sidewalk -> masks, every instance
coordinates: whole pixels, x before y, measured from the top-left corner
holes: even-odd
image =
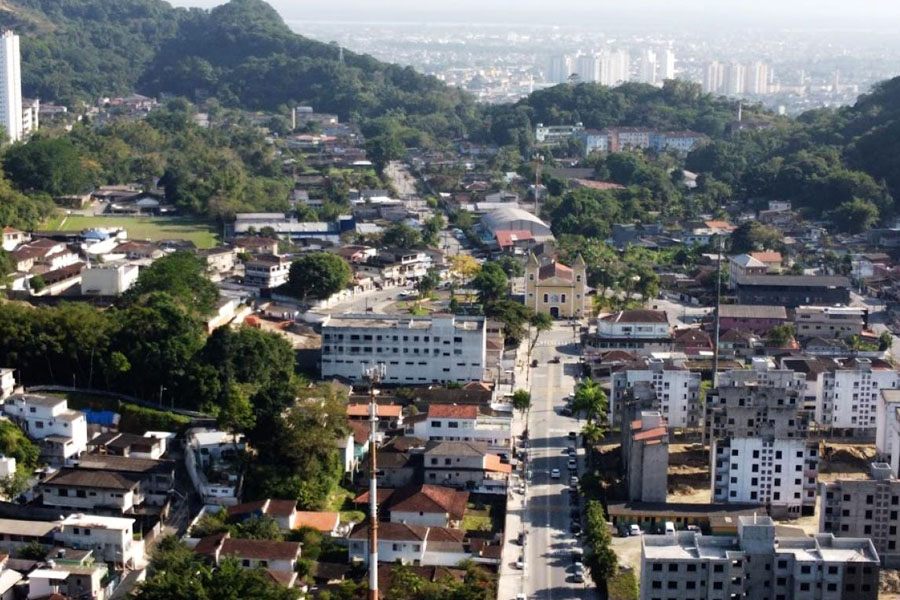
[[[524,472],[515,470],[510,478],[507,493],[507,507],[504,528],[504,541],[499,572],[497,600],[515,600],[517,595],[524,592],[525,572],[515,568],[515,562],[524,552],[525,548],[515,543],[517,536],[524,531],[525,505],[526,496],[513,492],[514,488],[524,481]],[[526,380],[527,368],[527,342],[518,347],[514,377],[515,383],[514,389],[528,389],[529,385]],[[511,431],[517,448],[519,437],[526,427],[525,415],[514,410]]]

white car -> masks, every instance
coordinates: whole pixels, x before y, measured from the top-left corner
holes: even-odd
[[[640,528],[637,524],[632,524],[629,528],[629,535],[634,536],[639,536],[643,533],[642,532]]]
[[[559,479],[560,477],[560,470],[558,469],[552,469],[550,473],[551,478],[554,479]]]
[[[525,570],[526,566],[526,563],[524,555],[521,555],[517,560],[515,564],[516,568],[521,570]]]

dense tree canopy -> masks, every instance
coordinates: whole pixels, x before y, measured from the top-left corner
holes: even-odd
[[[325,299],[347,287],[352,277],[352,271],[345,260],[335,254],[324,252],[314,252],[303,255],[293,262],[290,269],[288,282],[285,287],[286,292],[298,298]]]

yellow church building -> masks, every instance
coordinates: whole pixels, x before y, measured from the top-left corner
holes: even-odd
[[[542,265],[533,252],[530,252],[525,267],[525,304],[536,312],[548,314],[554,318],[580,318],[585,316],[586,274],[586,265],[580,254],[573,265],[569,267],[553,259]]]

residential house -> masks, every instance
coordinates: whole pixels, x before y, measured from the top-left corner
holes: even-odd
[[[231,244],[234,246],[238,253],[243,253],[275,256],[279,255],[279,244],[277,239],[273,238],[247,236],[249,237],[241,237],[231,240]]]
[[[379,489],[379,509],[388,514],[390,522],[432,527],[446,527],[456,529],[460,527],[465,514],[469,497],[469,492],[441,486],[425,484],[419,484],[396,489],[386,490],[384,496]],[[359,505],[368,505],[370,497],[367,491],[353,501]]]
[[[401,523],[386,522],[378,524],[378,562],[431,566],[454,566],[472,557],[464,542],[464,533],[459,530],[436,527],[430,527]],[[356,527],[350,535],[349,557],[351,562],[368,565],[369,553],[369,525],[365,523]]]
[[[116,255],[121,255],[130,260],[138,260],[151,261],[156,260],[164,256],[165,252],[154,243],[141,241],[129,240],[118,244],[110,253]]]
[[[64,508],[72,511],[113,513],[121,515],[134,512],[135,507],[143,503],[143,498],[140,492],[140,482],[138,478],[115,472],[84,469],[63,468],[51,475],[41,483],[40,487],[42,492],[44,505]]]
[[[770,251],[756,251],[750,253],[750,256],[756,260],[762,263],[766,266],[766,274],[780,274],[783,267],[783,258],[780,252]]]
[[[585,301],[587,289],[586,265],[582,257],[578,256],[571,268],[554,260],[542,266],[534,254],[530,252],[525,268],[525,281],[526,287],[525,304],[536,312],[550,315],[554,318],[581,318],[585,313]]]
[[[37,569],[28,572],[28,598],[40,599],[87,598],[98,600],[106,600],[109,587],[110,572],[105,563],[95,561],[91,550],[81,554],[64,548],[52,553],[53,558]],[[0,595],[3,600],[7,600],[6,596]],[[4,579],[0,573],[0,582]]]
[[[10,252],[14,250],[20,245],[26,243],[30,240],[30,235],[13,227],[4,226],[2,229],[2,249],[7,252]]]
[[[236,463],[239,453],[243,452],[246,446],[243,436],[201,428],[190,429],[186,434],[185,460],[188,473],[196,490],[205,504],[218,504],[228,506],[238,504],[242,482]]]
[[[331,511],[297,511],[294,520],[294,529],[309,528],[316,530],[325,535],[336,537],[341,534],[340,517],[340,513]]]
[[[801,338],[808,338],[817,337],[847,339],[861,334],[868,322],[868,309],[859,307],[839,306],[798,306],[795,310],[794,322],[796,335]]]
[[[0,518],[0,550],[7,554],[17,554],[21,548],[34,544],[39,544],[44,547],[52,547],[55,543],[55,534],[57,530],[57,522],[50,520],[28,520],[8,518]]]
[[[79,514],[70,515],[60,522],[55,535],[55,540],[68,547],[93,550],[96,559],[132,569],[142,567],[144,560],[144,542],[134,539],[133,519],[129,518]]]
[[[84,413],[68,409],[67,403],[65,399],[29,394],[20,394],[9,397],[3,405],[3,410],[9,418],[18,424],[30,438],[37,441],[41,449],[41,454],[44,459],[53,464],[68,464],[86,450],[87,440],[87,425]]]
[[[682,352],[689,356],[693,356],[701,354],[711,354],[713,347],[713,343],[710,335],[701,329],[692,327],[674,331],[673,340],[673,348],[675,352]]]
[[[531,249],[535,244],[534,238],[530,231],[506,230],[499,230],[494,233],[496,244],[501,252],[508,253],[515,255],[523,255]]]
[[[290,271],[291,261],[284,256],[268,255],[258,255],[246,262],[244,266],[245,270],[244,281],[246,285],[263,289],[274,289],[287,283]]]
[[[383,285],[387,287],[404,285],[424,277],[433,264],[431,256],[423,250],[417,249],[388,249],[379,252],[375,257],[369,258],[364,262],[358,263],[354,266],[358,272],[380,278]]]
[[[231,272],[235,269],[237,251],[233,248],[227,247],[218,247],[210,249],[198,251],[198,255],[206,264],[207,270],[211,273],[216,273],[218,274]]]
[[[400,488],[413,484],[421,472],[423,454],[426,444],[426,440],[402,436],[397,436],[384,443],[378,450],[376,475],[379,488]],[[367,458],[362,470],[368,471]]]
[[[113,262],[90,265],[81,270],[81,294],[88,296],[97,296],[116,297],[122,295],[136,283],[139,273],[139,266],[125,262]]]
[[[143,499],[144,504],[143,508],[146,512],[148,506],[164,507],[168,504],[171,493],[175,486],[175,462],[171,460],[162,460],[91,453],[84,453],[77,461],[78,470],[87,470],[91,472],[111,472],[130,479],[137,479],[140,483],[139,494]]]
[[[511,435],[511,416],[507,413],[497,413],[488,408],[483,408],[473,405],[459,405],[433,404],[428,407],[427,413],[410,418],[407,432],[419,438],[431,441],[467,441],[484,442],[502,456],[509,451]]]
[[[158,460],[165,454],[167,447],[167,442],[165,438],[119,432],[107,432],[99,435],[90,440],[87,448],[92,452],[117,456]]]
[[[7,368],[0,368],[0,401],[1,401],[13,394],[16,388],[15,373],[15,369]]]
[[[403,414],[403,407],[399,405],[389,404],[376,404],[377,429],[383,435],[385,433],[402,427],[404,423]],[[370,404],[352,403],[347,405],[346,412],[348,420],[368,424],[370,417]]]
[[[230,520],[240,522],[255,517],[268,517],[274,519],[281,530],[286,531],[296,528],[297,510],[297,502],[293,500],[264,499],[257,501],[229,506],[225,509]]]
[[[216,565],[220,564],[223,559],[230,558],[236,559],[241,568],[254,569],[265,569],[275,581],[287,587],[293,587],[297,581],[296,564],[301,556],[301,543],[291,542],[249,539],[234,539],[227,532],[200,539],[194,548],[194,552],[206,558]]]
[[[424,483],[453,487],[477,493],[506,494],[508,478],[512,470],[510,464],[501,462],[500,456],[489,453],[487,444],[483,442],[445,441],[430,441],[426,446],[424,453]]]
[[[734,289],[738,278],[743,276],[754,275],[765,275],[769,272],[767,265],[761,261],[748,254],[740,254],[729,258],[729,274],[728,285],[729,289]]]
[[[585,343],[588,348],[601,352],[614,349],[634,350],[639,354],[648,354],[655,351],[668,351],[672,345],[671,329],[666,312],[646,309],[630,309],[602,317],[598,320],[595,333],[587,336]]]

